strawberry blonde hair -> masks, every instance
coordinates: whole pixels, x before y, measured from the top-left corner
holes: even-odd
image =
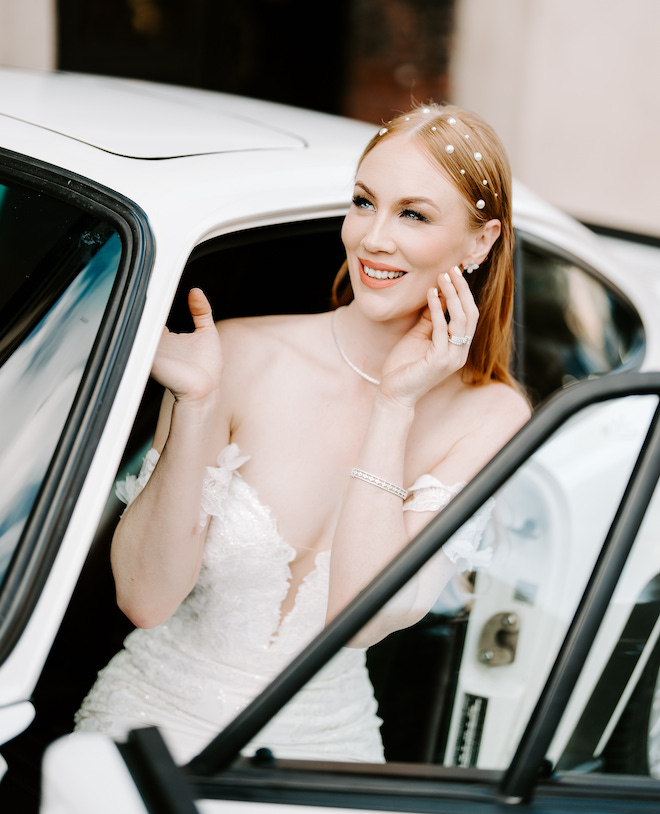
[[[477,115],[455,106],[430,103],[417,107],[385,124],[368,144],[358,162],[358,166],[374,148],[385,140],[401,134],[410,134],[449,178],[463,199],[468,217],[468,229],[476,231],[492,219],[500,220],[501,232],[481,266],[471,274],[465,274],[480,314],[479,321],[471,344],[468,360],[463,375],[466,382],[477,385],[496,380],[518,388],[510,372],[514,277],[513,272],[513,248],[514,242],[511,211],[511,171],[506,151],[494,130]],[[332,292],[332,303],[334,307],[346,304],[354,298],[345,261],[335,279]]]

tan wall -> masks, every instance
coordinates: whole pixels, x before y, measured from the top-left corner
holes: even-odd
[[[0,65],[6,66],[45,69],[50,69],[56,67],[56,0],[0,0]]]
[[[515,175],[545,197],[582,219],[660,236],[660,48],[660,2],[654,0],[484,0],[457,0],[455,37],[451,66],[451,100],[480,113],[499,131],[509,151]]]

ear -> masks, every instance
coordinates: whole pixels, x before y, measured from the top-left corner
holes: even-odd
[[[478,230],[473,236],[471,249],[464,259],[462,264],[464,268],[470,264],[476,264],[480,265],[487,257],[491,249],[501,232],[501,222],[496,219],[491,219]]]

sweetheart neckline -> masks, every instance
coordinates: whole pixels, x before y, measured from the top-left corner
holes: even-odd
[[[280,620],[270,638],[269,649],[280,639],[283,629],[300,609],[301,590],[314,579],[322,579],[327,575],[321,572],[326,568],[325,555],[328,561],[327,566],[329,570],[330,549],[318,550],[314,557],[314,565],[302,578],[297,586],[293,602],[286,613],[282,614],[282,608],[287,601],[291,590],[293,577],[291,565],[295,560],[297,555],[297,549],[283,537],[279,529],[278,521],[269,505],[265,503],[260,499],[257,489],[245,479],[238,468],[252,456],[241,456],[237,442],[231,442],[222,449],[217,458],[217,467],[229,473],[231,477],[236,477],[258,505],[267,515],[272,522],[279,542],[292,554],[293,558],[286,563],[288,589],[278,610]]]

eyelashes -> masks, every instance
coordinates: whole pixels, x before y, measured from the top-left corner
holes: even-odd
[[[401,211],[401,216],[408,219],[413,220],[418,220],[422,222],[428,223],[430,221],[423,214],[418,211],[406,208]]]
[[[371,206],[370,201],[365,197],[361,195],[355,195],[352,200],[353,205],[357,207],[363,209]]]
[[[398,215],[404,219],[418,221],[428,223],[429,219],[419,211],[407,207],[403,207]],[[363,195],[355,195],[352,200],[354,206],[359,209],[365,210],[374,208],[373,203]]]

